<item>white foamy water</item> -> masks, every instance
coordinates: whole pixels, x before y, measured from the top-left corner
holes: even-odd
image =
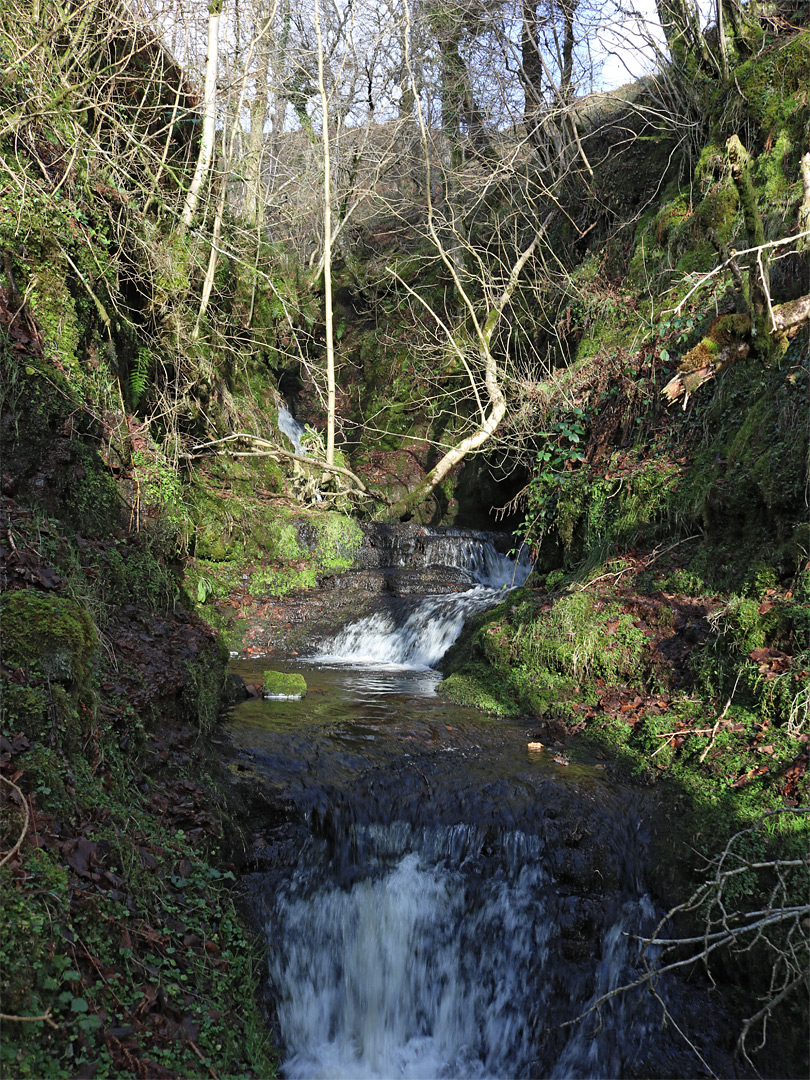
[[[626,901],[607,928],[589,999],[574,979],[569,987],[560,965],[554,882],[543,866],[542,846],[536,837],[517,832],[493,834],[467,825],[415,830],[401,823],[357,829],[353,837],[368,863],[364,876],[353,884],[315,882],[319,872],[302,863],[275,897],[265,931],[270,945],[269,971],[278,1001],[278,1018],[285,1044],[283,1075],[290,1080],[426,1080],[528,1077],[536,1074],[533,1064],[543,1017],[561,1006],[568,1019],[629,977],[639,949],[632,936],[653,913],[646,896]],[[653,1036],[648,1019],[623,998],[602,1006],[602,1027],[593,1016],[568,1030],[550,1076],[557,1079],[622,1076],[629,1044]]]
[[[289,439],[292,444],[296,454],[301,455],[303,452],[301,444],[301,438],[305,432],[305,427],[298,422],[292,415],[287,408],[283,406],[279,406],[278,413],[278,428]]]
[[[364,1080],[373,1078],[508,1077],[527,1066],[531,1048],[531,1007],[537,993],[549,926],[542,916],[535,889],[543,874],[537,862],[522,865],[512,874],[503,866],[473,895],[451,852],[464,838],[448,836],[439,844],[445,857],[437,861],[438,851],[403,854],[388,869],[356,883],[352,888],[323,887],[299,900],[294,891],[279,899],[274,917],[266,927],[269,942],[276,943],[270,962],[271,976],[280,996],[278,1013],[287,1052],[283,1067],[286,1078]]]
[[[352,663],[426,668],[435,666],[459,636],[466,620],[473,614],[497,604],[508,590],[524,583],[532,567],[524,551],[517,559],[500,554],[489,540],[476,539],[467,535],[427,534],[427,542],[423,542],[423,558],[429,557],[432,564],[459,569],[468,579],[478,582],[477,586],[458,593],[426,597],[394,604],[387,610],[377,612],[347,626],[332,640],[324,644],[316,659],[334,663]]]

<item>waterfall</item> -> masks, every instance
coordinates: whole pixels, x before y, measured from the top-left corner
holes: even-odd
[[[536,836],[460,825],[415,830],[401,823],[352,829],[350,844],[362,861],[346,879],[331,873],[310,850],[272,898],[264,929],[271,944],[269,971],[278,995],[278,1018],[285,1040],[284,1076],[298,1080],[380,1078],[518,1078],[541,1074],[556,1077],[618,1077],[650,1030],[649,1011],[629,1009],[622,999],[602,1007],[602,1031],[594,1038],[594,1017],[558,1035],[551,1069],[537,1070],[536,1051],[539,1029],[568,1019],[589,1003],[586,996],[577,1001],[578,981],[567,982],[559,950],[558,907],[552,874],[543,861],[543,845]],[[637,949],[628,937],[653,910],[646,897],[621,904],[607,929],[592,991],[592,999],[627,978]]]
[[[435,666],[457,638],[470,615],[499,603],[507,591],[524,583],[532,567],[524,548],[516,558],[499,553],[491,539],[456,530],[421,530],[406,545],[388,551],[390,560],[417,566],[440,565],[458,570],[464,591],[389,604],[385,610],[376,612],[348,625],[331,641],[322,646],[316,659],[329,662],[343,662],[423,668]]]
[[[536,862],[525,860],[533,845],[530,837],[513,836],[512,847],[524,853],[510,868],[508,860],[474,890],[460,868],[481,838],[462,826],[413,837],[400,827],[376,832],[378,871],[346,889],[329,884],[299,898],[296,894],[304,879],[295,880],[267,926],[268,940],[278,943],[271,960],[271,975],[283,990],[278,1012],[289,1054],[284,1066],[286,1077],[365,1077],[511,1076],[528,1065],[531,1051],[531,1002],[550,928],[536,902],[534,887],[544,873]]]
[[[278,428],[289,439],[292,444],[296,454],[301,455],[303,452],[301,444],[301,438],[305,432],[305,427],[298,422],[284,405],[280,405],[278,409]]]

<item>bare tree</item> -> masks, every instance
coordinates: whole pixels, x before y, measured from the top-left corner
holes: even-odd
[[[206,60],[203,111],[203,121],[197,162],[192,180],[189,186],[181,216],[181,228],[188,228],[197,209],[203,184],[207,180],[213,156],[216,133],[217,111],[217,83],[219,44],[219,30],[224,0],[210,0],[208,12],[208,47]]]
[[[767,979],[763,978],[758,1007],[742,1021],[737,1040],[737,1051],[754,1067],[751,1054],[764,1048],[769,1026],[780,1006],[792,999],[799,1000],[810,991],[810,900],[807,887],[810,880],[810,848],[793,857],[759,858],[754,854],[762,833],[780,817],[809,818],[810,807],[785,808],[764,814],[755,824],[732,835],[720,853],[708,861],[701,883],[687,899],[665,913],[650,936],[637,938],[641,949],[642,972],[637,978],[597,998],[573,1024],[600,1010],[611,1000],[642,986],[653,994],[668,1021],[672,1020],[666,998],[666,977],[702,967],[711,980],[714,962],[728,963],[755,954]],[[710,1073],[714,1073],[677,1023],[673,1024]],[[744,900],[753,891],[763,905],[751,910]],[[755,1048],[750,1043],[752,1037],[759,1039]]]

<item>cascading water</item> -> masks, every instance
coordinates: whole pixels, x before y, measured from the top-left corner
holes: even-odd
[[[648,930],[655,913],[643,887],[645,793],[610,783],[591,765],[556,766],[545,754],[528,753],[525,721],[492,721],[447,702],[434,692],[439,675],[431,670],[472,612],[486,608],[527,577],[529,562],[500,556],[490,539],[456,531],[409,530],[401,546],[384,536],[382,561],[431,567],[440,557],[458,573],[458,592],[437,596],[384,598],[382,609],[345,628],[307,661],[308,696],[301,702],[247,702],[235,712],[230,735],[240,750],[232,768],[244,774],[246,787],[262,791],[258,807],[277,806],[276,816],[256,840],[256,869],[248,881],[250,903],[268,944],[268,981],[285,1078],[323,1078],[638,1077],[690,1075],[695,1063],[671,1027],[663,1031],[653,996],[627,993],[602,1005],[601,1013],[573,1023],[593,1002],[636,976],[640,951],[634,935]],[[301,658],[272,663],[301,670]]]
[[[417,565],[440,565],[458,570],[463,584],[468,582],[473,586],[462,592],[411,599],[374,613],[347,626],[331,641],[322,646],[319,659],[327,661],[422,667],[434,667],[458,637],[466,620],[473,614],[492,606],[503,598],[504,590],[524,584],[532,567],[523,547],[516,560],[498,552],[492,541],[449,530],[434,532],[423,530],[404,552],[400,551],[394,556],[403,561],[407,558]]]
[[[303,453],[301,442],[301,438],[305,432],[305,427],[298,422],[287,408],[283,405],[278,408],[278,428],[289,439],[293,446],[295,453],[299,455]]]

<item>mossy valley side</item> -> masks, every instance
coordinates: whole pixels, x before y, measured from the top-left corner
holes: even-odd
[[[200,312],[217,199],[201,208],[190,230],[177,224],[196,158],[198,100],[184,72],[122,16],[91,3],[87,54],[110,92],[102,107],[41,42],[0,81],[0,529],[2,921],[3,1069],[8,1076],[271,1077],[276,1058],[255,993],[261,954],[237,908],[243,837],[217,766],[216,731],[229,700],[228,653],[248,649],[246,633],[268,608],[356,565],[365,523],[408,495],[477,417],[474,395],[455,396],[475,320],[460,316],[454,347],[438,338],[424,305],[449,316],[461,309],[451,270],[427,243],[422,202],[407,217],[379,209],[351,231],[333,265],[339,425],[337,470],[326,468],[323,438],[324,281],[313,256],[245,222],[244,207],[224,201],[212,301]],[[749,47],[729,56],[728,79],[687,59],[617,92],[584,99],[576,123],[593,176],[579,164],[558,188],[543,251],[555,253],[553,273],[537,261],[526,268],[492,346],[505,370],[506,418],[481,453],[463,460],[410,516],[419,525],[507,526],[534,557],[532,577],[499,606],[473,619],[446,658],[440,693],[497,717],[524,717],[538,738],[658,791],[652,883],[663,906],[682,902],[702,880],[700,867],[736,835],[741,869],[732,901],[742,910],[807,903],[810,788],[810,326],[806,319],[780,328],[733,253],[781,241],[767,270],[776,313],[810,294],[809,198],[801,177],[810,128],[810,38],[805,4],[757,21]],[[719,953],[711,969],[745,1018],[768,999],[771,971],[790,988],[774,1006],[764,1050],[745,1044],[761,1075],[806,1075],[807,922],[798,921],[788,970],[784,928]],[[469,212],[468,249],[487,267],[503,221],[533,224],[534,205],[513,211],[521,188],[505,184]],[[304,426],[301,455],[277,427],[285,403]],[[12,28],[34,5],[0,2],[0,22]],[[735,135],[746,148],[744,180],[728,149]],[[702,910],[683,916],[684,934],[700,932]],[[493,288],[470,289],[482,312]]]

